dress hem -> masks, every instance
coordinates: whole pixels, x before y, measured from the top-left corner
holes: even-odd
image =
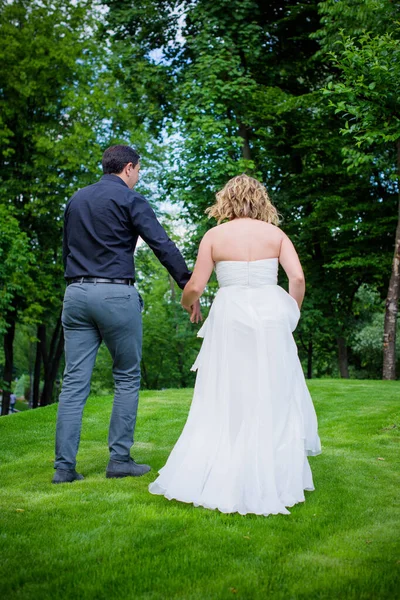
[[[277,515],[279,514],[288,515],[292,514],[286,508],[291,508],[296,505],[305,502],[305,498],[286,505],[282,505],[282,510],[266,512],[256,512],[251,510],[244,512],[234,507],[231,509],[226,508],[215,505],[211,505],[191,500],[186,500],[165,494],[166,490],[154,492],[150,489],[153,484],[150,484],[149,491],[152,495],[162,496],[169,501],[175,501],[193,505],[195,508],[200,507],[209,510],[216,510],[223,514],[240,514],[241,516],[245,516],[249,514],[253,514],[257,516],[262,516],[266,517],[270,515]],[[302,491],[315,491],[315,487],[310,488],[306,486]],[[157,487],[161,490],[164,490],[159,486]]]

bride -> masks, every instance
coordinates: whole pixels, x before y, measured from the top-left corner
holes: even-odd
[[[320,454],[321,450],[315,411],[305,381],[292,333],[297,326],[305,290],[303,271],[293,244],[278,227],[278,215],[262,183],[244,174],[230,180],[216,196],[216,203],[206,211],[221,223],[206,233],[201,242],[194,271],[183,292],[182,306],[191,313],[191,321],[197,320],[198,316],[191,308],[200,297],[215,267],[219,288],[208,317],[197,335],[204,338],[200,352],[192,369],[197,371],[193,400],[185,427],[158,478],[148,487],[151,493],[225,513],[290,514],[287,508],[305,500],[304,490],[315,490],[307,456]],[[289,294],[276,283],[279,262],[287,274],[289,281]]]

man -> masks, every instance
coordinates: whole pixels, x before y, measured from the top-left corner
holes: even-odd
[[[108,439],[110,459],[106,472],[108,478],[145,475],[150,469],[149,465],[137,464],[130,455],[137,413],[140,382],[140,368],[142,337],[141,311],[142,301],[134,285],[135,275],[133,255],[139,234],[150,247],[178,284],[183,289],[191,275],[180,252],[168,237],[145,198],[132,190],[138,180],[140,166],[138,153],[128,146],[118,145],[106,149],[102,161],[104,175],[99,182],[78,191],[67,203],[64,218],[63,255],[67,285],[64,299],[62,319],[65,339],[65,357],[66,365],[59,403],[56,433],[56,452],[54,484],[84,479],[75,469],[80,436],[83,409],[90,391],[90,382],[97,351],[103,340],[112,356],[115,393]],[[192,319],[198,320],[200,312],[198,303],[193,306]]]

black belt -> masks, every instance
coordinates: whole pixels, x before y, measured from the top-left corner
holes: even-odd
[[[74,283],[103,283],[114,284],[133,285],[136,280],[127,278],[123,279],[116,278],[114,279],[98,277],[76,277],[78,278],[67,279],[67,285]]]

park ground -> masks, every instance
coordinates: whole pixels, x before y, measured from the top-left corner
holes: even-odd
[[[195,600],[239,598],[248,600],[393,599],[400,596],[399,494],[400,381],[315,380],[308,383],[318,415],[323,454],[310,459],[316,491],[306,493],[306,501],[290,509],[291,514],[265,517],[226,515],[150,495],[146,489],[165,461],[185,422],[192,390],[145,391],[141,395],[134,459],[152,464],[152,472],[139,479],[106,480],[105,473],[107,458],[107,430],[112,400],[110,396],[90,397],[85,411],[78,465],[86,480],[67,485],[51,485],[56,405],[0,418],[0,597],[7,599],[117,600],[166,599]]]

